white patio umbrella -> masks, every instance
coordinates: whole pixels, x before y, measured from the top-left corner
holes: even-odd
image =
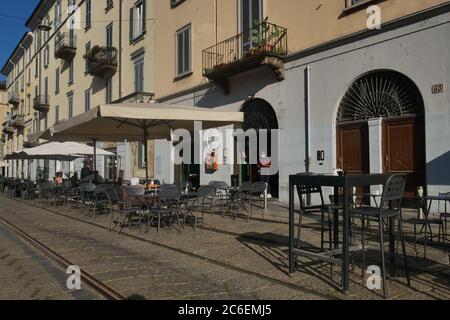
[[[73,142],[49,142],[33,148],[25,149],[19,152],[12,153],[6,156],[5,159],[10,160],[31,160],[35,159],[61,161],[67,161],[69,162],[82,157],[95,154],[93,148],[85,144]],[[115,156],[114,153],[101,149],[96,149],[95,152],[101,156]],[[56,164],[55,169],[56,171]]]
[[[19,152],[13,153],[6,156],[6,160],[15,160],[38,159],[63,160],[68,160],[70,161],[84,156],[93,155],[93,148],[85,144],[73,142],[49,142],[33,148],[25,149]],[[115,154],[111,152],[101,149],[97,149],[96,154],[103,156],[115,156]]]
[[[173,129],[185,129],[193,132],[195,121],[201,121],[204,129],[214,128],[232,124],[241,124],[244,120],[243,112],[227,111],[221,111],[203,108],[179,107],[173,105],[156,103],[123,103],[125,104],[102,105],[88,111],[59,124],[50,129],[50,135],[47,131],[41,138],[56,141],[95,141],[118,142],[126,140],[131,141],[142,141],[145,149],[145,160],[147,164],[147,140],[152,139],[170,139]],[[146,166],[146,178],[148,181],[148,166]]]

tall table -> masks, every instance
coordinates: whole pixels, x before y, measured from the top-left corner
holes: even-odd
[[[345,293],[349,290],[349,278],[350,236],[349,238],[350,225],[349,206],[351,202],[351,198],[353,187],[364,186],[385,185],[391,175],[377,174],[356,175],[348,176],[322,175],[305,175],[291,175],[289,178],[289,268],[290,275],[295,272],[297,263],[297,254],[305,255],[311,258],[337,264],[341,266],[341,282],[342,288]],[[335,195],[339,195],[339,188],[342,188],[343,196],[343,217],[342,246],[341,250],[338,249],[339,245],[339,226],[338,211],[335,212],[334,227],[334,245],[337,250],[326,253],[320,253],[306,252],[295,247],[295,200],[295,187],[300,185],[322,187],[333,187]],[[390,255],[391,261],[390,265],[393,265],[395,245],[391,236],[390,247]],[[335,196],[335,205],[339,203],[339,197]],[[340,259],[335,258],[336,255],[343,255]]]

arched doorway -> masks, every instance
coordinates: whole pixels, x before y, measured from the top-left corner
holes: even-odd
[[[276,130],[279,128],[278,123],[277,116],[272,106],[267,101],[258,98],[254,98],[244,103],[241,111],[244,112],[244,119],[243,130],[255,129],[257,131],[265,129],[268,130],[268,149],[269,153],[268,156],[271,157],[272,146],[271,139],[271,130]],[[261,177],[259,173],[259,169],[257,165],[243,165],[240,169],[241,181],[250,181],[254,182],[261,181]],[[270,185],[271,195],[275,198],[279,198],[279,173],[270,177]],[[259,145],[259,135],[258,138],[258,159],[260,154]],[[249,155],[249,149],[247,144],[246,149],[246,154]]]
[[[407,173],[408,177],[405,195],[409,197],[416,195],[418,186],[425,186],[425,136],[424,113],[424,102],[419,90],[412,80],[400,73],[388,70],[381,70],[368,73],[355,80],[342,99],[337,116],[337,166],[350,174],[363,173],[369,173],[374,161],[380,162],[380,171],[384,173]],[[368,123],[379,118],[379,138],[370,136],[368,127]],[[381,144],[381,151],[368,146],[372,144]]]

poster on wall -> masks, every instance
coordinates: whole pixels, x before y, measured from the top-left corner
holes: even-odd
[[[207,154],[205,164],[205,172],[208,174],[212,174],[216,172],[219,168],[217,156],[217,153],[215,152],[210,152],[208,153]]]

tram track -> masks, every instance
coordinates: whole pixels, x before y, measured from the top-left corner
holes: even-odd
[[[65,269],[66,269],[75,264],[53,250],[17,226],[0,216],[0,224],[19,237],[43,254],[44,257]],[[83,271],[81,273],[81,280],[92,290],[98,294],[109,300],[125,300],[125,298],[119,293],[104,283],[98,280],[87,272]]]

